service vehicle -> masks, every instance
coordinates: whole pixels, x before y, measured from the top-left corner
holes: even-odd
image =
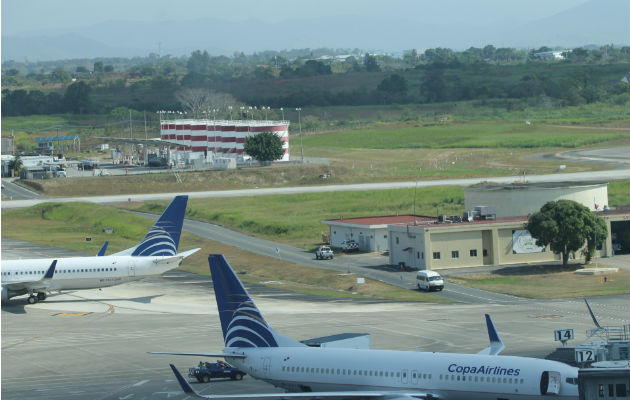
[[[320,246],[316,251],[316,259],[333,259],[334,255],[333,251],[332,250],[329,246]]]
[[[444,287],[444,280],[438,272],[430,270],[422,270],[417,272],[417,286],[419,290],[429,290],[427,291],[437,290],[441,291]]]
[[[346,240],[341,243],[341,247],[344,252],[359,251],[359,245],[356,241],[352,240]]]
[[[229,378],[233,380],[241,380],[246,373],[237,368],[232,366],[226,362],[218,359],[216,363],[200,362],[198,366],[196,367],[189,368],[189,377],[197,379],[197,381],[206,383],[215,378]]]

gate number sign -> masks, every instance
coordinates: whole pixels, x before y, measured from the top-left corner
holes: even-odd
[[[594,362],[595,360],[595,354],[594,350],[590,349],[575,349],[575,360],[579,363]]]
[[[574,333],[573,329],[558,329],[560,330],[555,330],[555,341],[558,341],[565,342],[574,338]]]

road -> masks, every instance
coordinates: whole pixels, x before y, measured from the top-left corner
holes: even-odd
[[[522,180],[522,176],[508,176],[503,177],[468,178],[464,179],[445,179],[425,181],[385,182],[377,183],[334,185],[307,186],[276,188],[266,188],[178,193],[180,192],[124,195],[59,198],[49,199],[45,198],[20,200],[4,200],[1,204],[1,209],[10,209],[30,207],[40,203],[53,200],[57,202],[72,202],[79,201],[103,204],[113,204],[134,201],[169,200],[180,194],[186,194],[191,198],[223,198],[270,195],[308,193],[321,192],[357,191],[375,190],[406,189],[448,185],[461,186],[468,186],[482,182],[509,183]],[[560,173],[544,175],[527,175],[527,182],[555,182],[600,180],[605,181],[625,179],[630,179],[630,169],[617,169],[613,170],[584,172],[576,173]]]

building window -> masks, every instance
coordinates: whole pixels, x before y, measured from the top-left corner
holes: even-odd
[[[626,397],[627,397],[628,393],[627,392],[626,384],[622,383],[620,384],[616,384],[616,396],[621,398]]]
[[[433,259],[440,259],[440,252],[433,252]]]
[[[477,257],[477,250],[475,249],[471,249],[470,252],[470,257]]]
[[[488,255],[488,251],[487,249],[483,249],[483,257],[487,257]]]
[[[399,237],[396,237],[396,244],[399,244]]]
[[[451,254],[452,258],[459,258],[459,251],[452,251]]]
[[[421,258],[424,259],[424,252],[421,253]]]
[[[604,396],[604,386],[603,384],[599,384],[598,387],[598,396],[601,398],[605,397]]]
[[[417,257],[419,260],[420,256],[420,252],[417,252]]]
[[[615,397],[614,389],[614,385],[612,384],[608,384],[608,397],[613,398],[611,397]]]

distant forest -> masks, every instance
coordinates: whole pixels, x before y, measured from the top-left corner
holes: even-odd
[[[540,104],[560,106],[605,102],[625,105],[629,100],[628,88],[630,47],[607,46],[556,51],[546,47],[528,51],[488,46],[459,51],[443,48],[429,49],[421,53],[411,49],[398,56],[365,53],[357,49],[305,49],[280,52],[263,52],[250,55],[238,53],[230,57],[209,55],[206,51],[195,51],[188,57],[175,58],[153,54],[130,59],[117,58],[29,63],[7,61],[2,64],[2,116],[69,113],[78,114],[107,114],[124,107],[135,111],[182,110],[211,113],[214,117],[223,118],[247,104],[263,111],[267,107],[337,106],[415,104],[476,100],[506,100],[506,108]],[[203,92],[206,98],[213,98],[202,110],[192,105],[199,100],[190,98]]]

